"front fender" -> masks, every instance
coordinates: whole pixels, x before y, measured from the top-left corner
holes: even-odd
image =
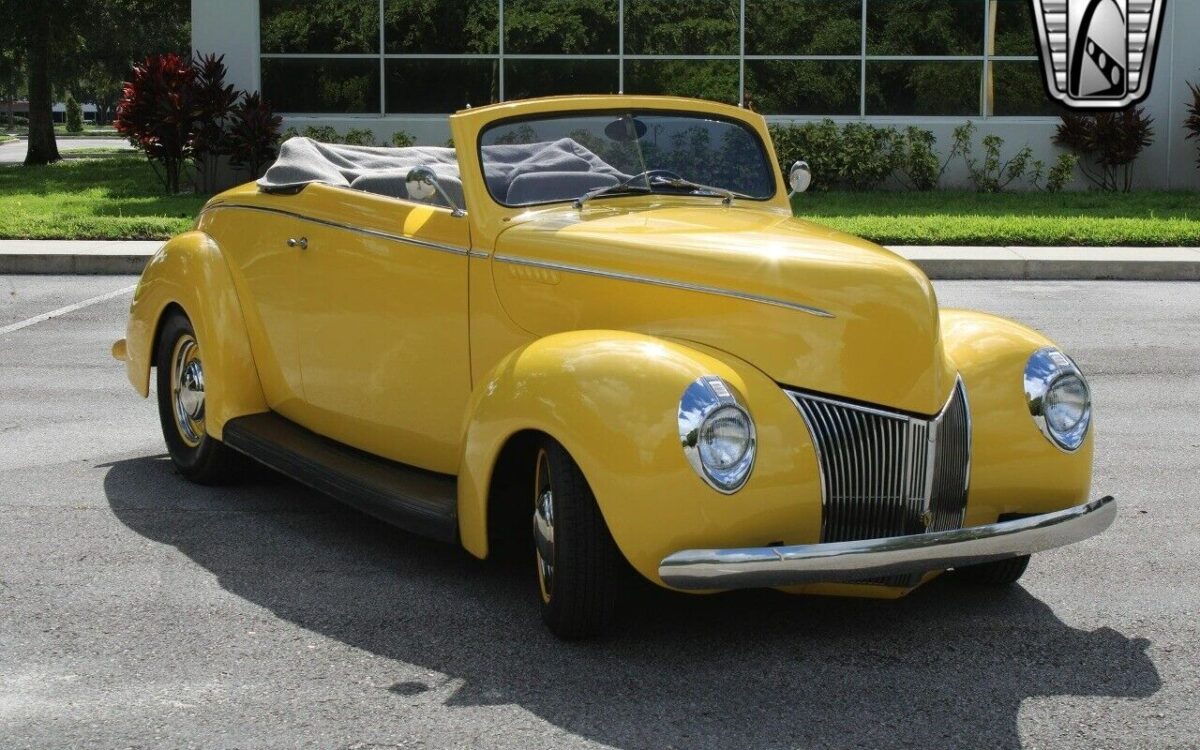
[[[217,243],[205,232],[191,231],[177,236],[165,244],[147,264],[134,295],[126,336],[127,376],[137,392],[144,397],[149,394],[150,370],[154,363],[154,346],[162,317],[172,305],[180,307],[192,323],[200,349],[205,371],[206,431],[220,440],[224,424],[233,417],[266,411],[267,407],[251,352],[241,308],[226,262]]]
[[[964,525],[971,526],[994,523],[1001,514],[1040,514],[1068,508],[1089,501],[1093,462],[1094,424],[1083,445],[1075,453],[1066,453],[1050,443],[1031,419],[1023,389],[1023,372],[1029,356],[1038,349],[1055,344],[1041,334],[1015,322],[989,314],[947,308],[940,313],[944,348],[963,378],[970,405],[972,428],[972,448],[969,498]]]
[[[508,438],[525,430],[541,431],[561,443],[582,469],[618,547],[639,573],[661,584],[657,571],[660,559],[679,549],[816,542],[819,537],[821,508],[819,474],[810,438],[798,411],[774,382],[746,362],[704,347],[632,333],[612,331],[577,331],[547,336],[508,355],[478,385],[468,407],[458,501],[461,539],[465,548],[480,558],[487,555],[488,488],[497,459]],[[691,468],[681,449],[677,418],[680,398],[687,384],[708,373],[726,379],[757,422],[758,456],[749,482],[733,496],[713,491]]]

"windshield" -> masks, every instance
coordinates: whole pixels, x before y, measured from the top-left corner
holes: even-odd
[[[509,207],[644,193],[729,197],[765,200],[775,195],[775,176],[761,140],[753,130],[741,123],[693,113],[631,111],[621,112],[561,114],[496,123],[481,133],[481,157],[488,189],[498,202]]]

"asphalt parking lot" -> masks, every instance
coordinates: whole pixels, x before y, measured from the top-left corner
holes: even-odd
[[[610,639],[584,644],[558,643],[540,624],[528,571],[474,561],[463,552],[396,532],[284,479],[265,476],[239,488],[201,489],[176,477],[165,457],[154,404],[136,397],[108,348],[123,332],[128,292],[16,329],[35,315],[127,289],[133,277],[0,277],[0,743],[1,747],[634,748],[1194,748],[1200,746],[1200,360],[1200,284],[948,282],[937,285],[942,304],[980,308],[1019,318],[1056,338],[1090,377],[1098,412],[1096,494],[1117,495],[1119,519],[1104,536],[1036,557],[1020,586],[996,594],[942,579],[897,602],[801,598],[766,592],[697,598],[642,590]]]

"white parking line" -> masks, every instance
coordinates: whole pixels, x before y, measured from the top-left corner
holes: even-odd
[[[131,293],[136,288],[136,284],[106,294],[87,299],[77,303],[44,313],[34,317],[0,328],[0,335],[4,335],[50,319],[65,315],[92,305]]]

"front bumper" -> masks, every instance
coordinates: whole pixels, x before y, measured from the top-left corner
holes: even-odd
[[[1060,511],[987,525],[948,531],[859,541],[804,545],[730,549],[701,549],[678,551],[661,560],[659,576],[666,585],[679,589],[727,589],[773,587],[822,582],[844,582],[954,568],[1026,555],[1078,542],[1106,530],[1116,516],[1116,502],[1111,496]]]

